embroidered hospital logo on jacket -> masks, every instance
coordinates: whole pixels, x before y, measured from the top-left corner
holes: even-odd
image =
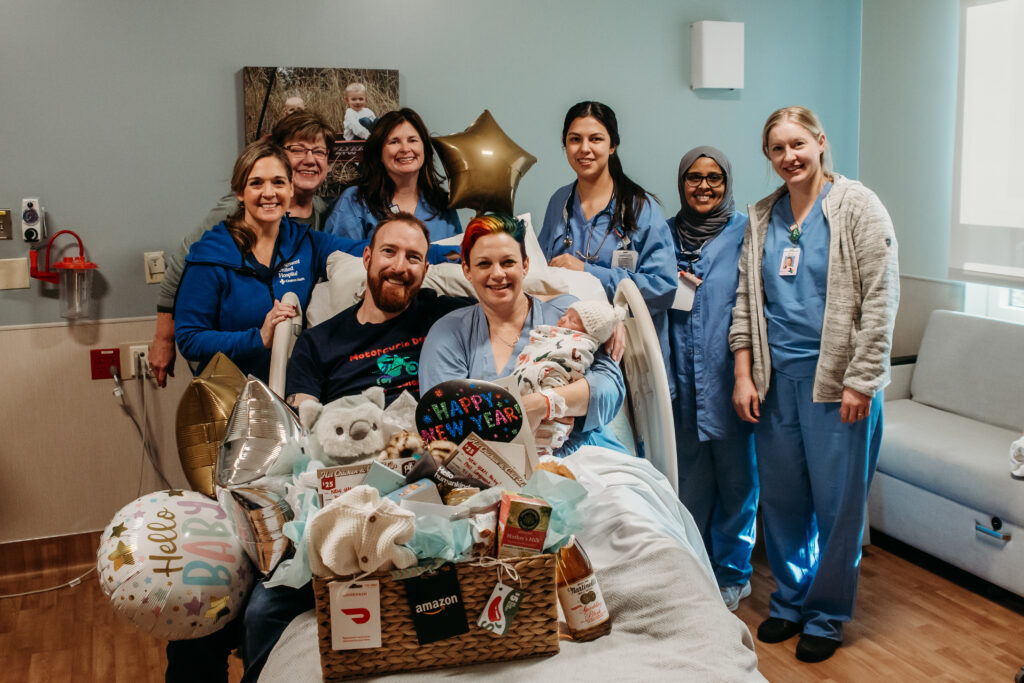
[[[278,280],[281,285],[285,285],[297,282],[302,282],[306,280],[306,276],[298,271],[298,267],[301,263],[301,257],[285,263],[278,272]]]

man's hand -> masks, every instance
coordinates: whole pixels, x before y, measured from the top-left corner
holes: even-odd
[[[158,386],[165,387],[167,382],[167,377],[174,375],[174,366],[176,358],[174,320],[172,314],[159,312],[157,316],[157,324],[153,339],[150,345],[149,358],[149,363]]]

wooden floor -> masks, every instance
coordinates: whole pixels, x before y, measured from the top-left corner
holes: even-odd
[[[907,550],[889,543],[885,547],[869,546],[864,553],[856,619],[847,626],[844,645],[828,662],[803,665],[793,657],[797,638],[771,646],[755,641],[762,672],[769,681],[789,683],[915,681],[1009,681],[1024,662],[1024,600],[990,589],[994,601],[964,586],[971,582],[955,571],[938,568],[957,583],[904,559]],[[163,681],[164,641],[139,633],[112,611],[93,574],[77,586],[34,596],[0,599],[0,681],[18,683],[81,681],[138,683]],[[775,586],[762,556],[756,556],[752,596],[742,602],[737,614],[753,630],[767,614],[768,595]],[[88,569],[88,563],[71,568],[0,577],[0,594],[9,594],[62,583]],[[230,681],[240,680],[241,664],[232,657]],[[11,569],[9,559],[4,565],[4,575]]]

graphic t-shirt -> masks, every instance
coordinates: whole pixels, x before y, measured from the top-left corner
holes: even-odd
[[[420,352],[424,338],[434,322],[451,311],[475,303],[473,299],[438,295],[432,290],[422,289],[404,313],[384,323],[359,323],[356,313],[361,304],[356,304],[321,324],[305,331],[296,341],[287,370],[286,395],[301,393],[313,395],[324,405],[339,397],[354,395],[372,386],[384,387],[388,404],[406,390],[418,398],[419,392],[418,372]]]

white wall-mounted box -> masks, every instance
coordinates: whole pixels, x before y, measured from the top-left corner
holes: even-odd
[[[691,88],[742,89],[744,85],[744,26],[743,22],[699,21],[691,24]]]

